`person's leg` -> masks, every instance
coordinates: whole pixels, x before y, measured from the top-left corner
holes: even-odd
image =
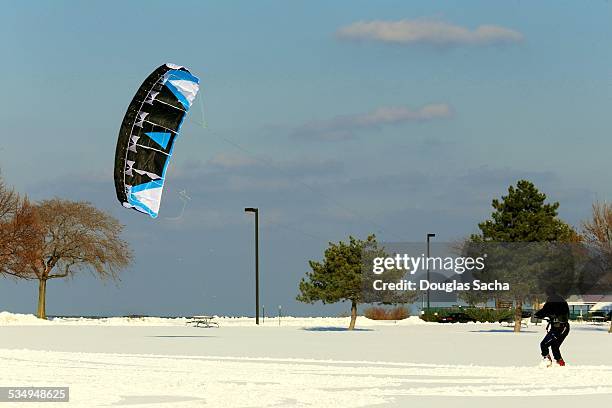
[[[562,359],[560,351],[560,347],[563,342],[567,336],[569,332],[569,324],[565,324],[557,330],[555,332],[555,340],[551,344],[551,350],[552,348],[554,358],[558,361]]]
[[[554,340],[554,335],[553,337],[552,331],[549,331],[541,342],[540,344],[542,357],[545,357],[549,355],[549,347]]]
[[[561,343],[557,338],[553,338],[550,345],[551,345],[552,355],[553,353],[553,358],[557,361],[562,360],[561,354],[559,348]]]
[[[569,333],[570,329],[569,323],[566,323],[563,327],[558,337],[559,343],[559,345],[561,345]]]

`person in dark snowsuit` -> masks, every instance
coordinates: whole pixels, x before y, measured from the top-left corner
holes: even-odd
[[[569,307],[565,299],[551,290],[547,291],[548,297],[547,301],[541,309],[535,313],[535,317],[542,319],[547,318],[549,322],[547,328],[547,333],[540,344],[542,356],[547,365],[552,365],[552,360],[549,353],[549,346],[552,351],[553,356],[559,366],[564,366],[565,364],[560,352],[560,347],[570,331],[569,318]]]

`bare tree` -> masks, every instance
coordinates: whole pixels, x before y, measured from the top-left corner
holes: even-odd
[[[34,209],[27,198],[22,198],[13,190],[8,188],[0,178],[0,275],[10,276],[18,278],[27,278],[30,267],[33,260],[31,248],[36,245],[39,235],[38,225]]]
[[[103,279],[118,280],[118,273],[132,262],[132,252],[128,243],[120,238],[123,228],[118,220],[87,202],[79,202],[57,199],[41,201],[36,207],[36,214],[40,230],[38,245],[33,250],[36,255],[30,270],[31,277],[39,281],[39,290],[37,314],[39,318],[46,318],[46,286],[48,280],[69,277],[79,272],[88,271]]]
[[[612,261],[612,203],[593,203],[592,219],[583,222],[583,227],[585,238],[588,242],[596,246],[605,255]]]
[[[604,277],[609,285],[612,280],[612,203],[600,203],[598,202],[593,204],[592,216],[590,220],[583,222],[583,228],[586,241],[595,246],[602,255],[604,262],[604,266],[607,270],[607,273]],[[608,332],[612,334],[612,321]]]

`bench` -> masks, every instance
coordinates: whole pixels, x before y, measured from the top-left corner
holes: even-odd
[[[505,327],[512,327],[516,324],[515,323],[514,319],[504,319],[499,321],[500,325],[504,326]],[[528,323],[526,321],[522,320],[521,321],[521,327],[525,327],[526,328],[528,327]]]
[[[186,323],[187,325],[192,324],[196,327],[203,327],[207,328],[214,327],[219,327],[218,323],[214,321],[215,316],[192,316]]]

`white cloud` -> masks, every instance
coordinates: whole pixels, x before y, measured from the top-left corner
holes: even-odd
[[[394,21],[374,20],[372,21],[360,21],[341,28],[337,32],[338,38],[350,40],[378,41],[382,42],[407,45],[422,44],[440,46],[483,45],[494,45],[516,43],[521,41],[525,38],[520,32],[499,26],[491,25],[482,25],[473,30],[441,21],[435,20],[404,20]]]
[[[308,122],[297,128],[293,133],[294,136],[327,140],[340,140],[353,138],[355,131],[377,128],[386,125],[391,125],[409,122],[423,122],[447,118],[451,117],[453,113],[451,107],[447,104],[429,104],[415,110],[402,106],[381,107],[369,112],[358,114],[337,116],[331,119]]]

